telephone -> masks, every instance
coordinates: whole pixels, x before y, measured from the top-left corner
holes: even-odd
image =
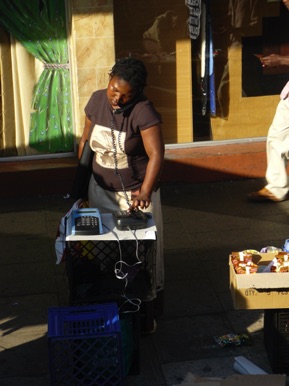
[[[74,235],[98,235],[103,233],[103,230],[101,216],[99,210],[96,208],[81,208],[72,211],[72,229],[71,233]]]
[[[138,210],[128,211],[124,210],[113,211],[113,216],[116,226],[117,230],[126,230],[130,229],[134,230],[141,229],[145,228],[148,222],[148,217],[145,213],[140,210]]]

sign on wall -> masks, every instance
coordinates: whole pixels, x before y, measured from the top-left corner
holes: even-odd
[[[201,9],[201,5],[202,1],[200,0],[185,0],[185,4],[189,9],[189,17],[187,22],[188,24],[188,29],[189,35],[191,39],[195,39],[199,36],[200,30],[200,23]]]

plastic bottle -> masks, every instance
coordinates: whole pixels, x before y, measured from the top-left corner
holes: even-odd
[[[289,239],[286,239],[284,243],[283,250],[285,252],[289,252]]]

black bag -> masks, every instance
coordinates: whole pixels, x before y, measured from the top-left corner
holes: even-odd
[[[91,149],[89,145],[88,141],[86,141],[84,146],[80,160],[79,160],[73,185],[70,193],[70,197],[74,199],[80,199],[78,198],[87,199],[88,197],[88,187],[89,183],[92,173],[92,162],[94,153]]]

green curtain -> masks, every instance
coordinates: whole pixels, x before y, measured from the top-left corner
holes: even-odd
[[[35,57],[44,63],[44,69],[34,90],[32,102],[29,143],[30,146],[42,153],[68,152],[73,150],[73,129],[69,63],[65,16],[65,0],[0,0],[0,22],[7,31],[14,37]]]

